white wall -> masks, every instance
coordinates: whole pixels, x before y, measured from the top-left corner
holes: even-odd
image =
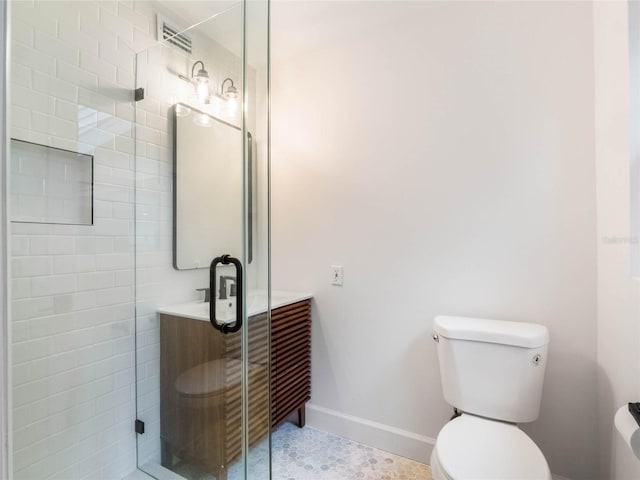
[[[442,397],[435,346],[431,339],[433,317],[438,314],[458,314],[538,322],[550,327],[551,345],[540,420],[524,427],[544,452],[554,472],[574,479],[597,478],[596,381],[596,276],[592,6],[587,3],[535,2],[275,2],[272,15],[273,288],[307,290],[314,293],[312,413],[318,426],[357,437],[367,428],[423,443],[424,453],[451,413]],[[344,287],[330,286],[330,265],[344,265]]]
[[[629,50],[628,21],[628,4],[624,2],[594,2],[595,108],[595,139],[598,223],[598,397],[600,478],[625,480],[640,477],[640,463],[623,443],[613,427],[613,416],[619,407],[640,398],[640,307],[639,284],[631,275],[631,252],[638,247],[637,232],[630,231],[630,220],[632,213],[638,214],[638,207],[629,209],[638,199],[640,184],[636,179],[631,183],[629,124],[629,56],[636,57],[640,51],[639,20],[636,16],[631,43],[633,49]],[[636,68],[636,81],[640,58],[631,62]],[[637,171],[637,151],[633,159]],[[637,82],[633,82],[632,91],[637,89]],[[637,103],[638,94],[637,90],[634,94]],[[632,131],[638,132],[636,123]],[[634,114],[640,114],[640,108]]]

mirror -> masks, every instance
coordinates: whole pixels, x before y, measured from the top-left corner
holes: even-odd
[[[208,268],[213,258],[225,253],[242,259],[243,237],[243,157],[242,132],[240,128],[186,104],[178,103],[173,107],[174,131],[174,230],[173,235],[174,267],[179,270]],[[252,196],[249,188],[248,197],[248,262],[251,262],[252,240]],[[247,184],[252,186],[252,161],[249,161]],[[252,138],[248,133],[248,158],[252,158]]]

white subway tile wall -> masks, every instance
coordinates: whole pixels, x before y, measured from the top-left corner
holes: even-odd
[[[155,13],[164,9],[152,1],[18,1],[12,3],[11,137],[94,156],[94,226],[12,223],[14,473],[15,479],[120,479],[136,467],[136,435],[132,429],[136,413],[136,363],[135,336],[137,332],[138,417],[146,422],[146,433],[138,438],[139,464],[160,461],[159,424],[159,334],[156,308],[163,304],[183,302],[200,298],[195,289],[207,285],[208,271],[177,272],[172,267],[172,158],[169,125],[170,104],[189,92],[189,85],[176,78],[175,71],[187,75],[194,60],[204,60],[215,86],[228,76],[242,89],[240,59],[205,35],[220,18],[204,23],[194,33],[194,52],[190,58],[155,43]],[[138,59],[138,84],[146,88],[146,98],[136,106],[133,101],[136,73],[136,52],[142,52]],[[255,84],[254,75],[249,71],[250,85]]]
[[[53,1],[15,1],[11,4],[11,134],[13,138],[95,156],[94,225],[90,225],[90,198],[83,197],[69,184],[60,184],[54,194],[71,202],[70,219],[88,225],[12,224],[12,266],[13,310],[12,323],[14,479],[71,479],[92,478],[119,479],[135,468],[135,436],[132,425],[135,417],[134,222],[133,99],[135,50],[141,50],[155,43],[155,20],[150,6],[142,1],[135,13],[133,2]],[[59,221],[69,204],[56,206],[48,194],[45,202],[27,202],[16,195],[42,194],[42,181],[50,187],[66,165],[68,179],[75,172],[86,180],[86,172],[68,161],[59,168],[23,161],[12,180],[14,207],[19,206],[22,220]],[[40,213],[44,207],[50,216]],[[89,222],[86,205],[89,201]]]

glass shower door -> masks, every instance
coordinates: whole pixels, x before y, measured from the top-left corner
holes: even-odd
[[[268,2],[242,2],[215,13],[186,30],[174,21],[170,11],[158,16],[158,32],[165,40],[137,55],[135,148],[136,192],[135,246],[136,270],[136,359],[137,451],[139,468],[156,478],[214,479],[270,479],[269,305],[268,170]]]

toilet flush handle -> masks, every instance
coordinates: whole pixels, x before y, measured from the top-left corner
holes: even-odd
[[[437,343],[439,342],[439,338],[438,334],[436,334],[434,333],[432,337],[435,342]]]

